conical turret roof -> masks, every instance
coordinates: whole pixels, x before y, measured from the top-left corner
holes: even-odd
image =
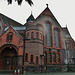
[[[27,22],[33,22],[35,18],[34,17],[31,12],[31,15],[28,17]]]

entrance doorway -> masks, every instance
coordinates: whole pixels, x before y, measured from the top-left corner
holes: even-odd
[[[12,47],[8,47],[4,49],[1,53],[2,60],[1,58],[2,62],[1,65],[2,63],[2,70],[12,70],[16,69],[17,65],[17,61],[18,57],[17,51]]]

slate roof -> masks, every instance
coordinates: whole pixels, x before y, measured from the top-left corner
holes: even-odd
[[[25,27],[13,27],[13,29],[18,31],[19,30],[25,30],[27,28]],[[5,31],[9,29],[9,27],[7,27],[3,30]]]
[[[44,15],[53,16],[54,18],[54,16],[51,11],[47,6],[46,9],[38,16]]]
[[[3,23],[4,26],[5,24],[8,28],[11,24],[12,22],[12,26],[15,27],[23,27],[23,25],[10,18],[0,13],[0,18],[2,19]]]
[[[62,28],[65,33],[70,35],[71,36],[67,27],[64,27]]]
[[[33,15],[32,14],[28,17],[27,22],[33,22],[35,19]]]

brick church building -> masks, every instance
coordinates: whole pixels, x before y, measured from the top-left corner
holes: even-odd
[[[0,70],[15,70],[16,68],[20,68],[20,70],[33,71],[39,71],[41,66],[42,70],[50,70],[51,72],[51,69],[56,68],[60,70],[60,68],[63,68],[62,64],[72,64],[75,62],[71,59],[73,58],[73,54],[75,50],[75,43],[69,32],[68,28],[66,27],[63,28],[56,19],[52,13],[47,4],[47,6],[41,14],[35,19],[33,15],[31,14],[28,19],[27,19],[25,24],[23,25],[15,21],[0,13]]]

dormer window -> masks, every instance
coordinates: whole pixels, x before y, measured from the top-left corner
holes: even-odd
[[[7,41],[12,41],[13,37],[13,33],[11,32],[10,31],[7,35]]]

